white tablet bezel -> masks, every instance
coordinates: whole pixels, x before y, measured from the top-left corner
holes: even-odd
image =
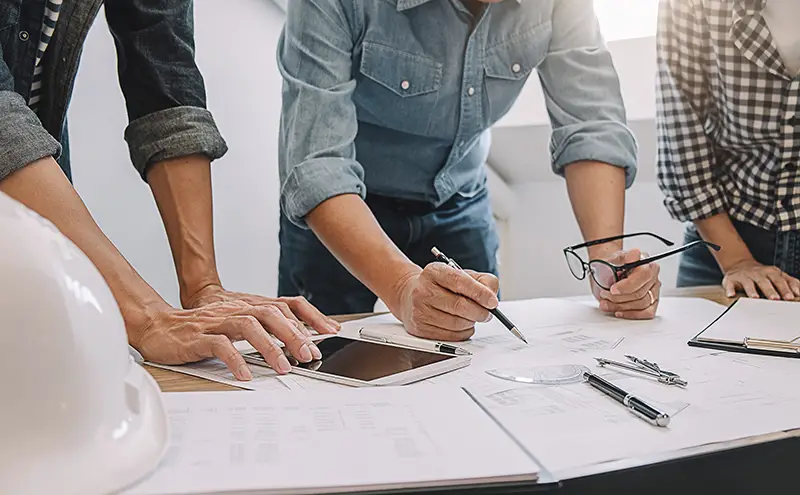
[[[471,362],[471,356],[458,356],[413,348],[414,350],[447,356],[449,359],[410,370],[368,381],[350,378],[297,367],[293,367],[291,372],[299,375],[354,387],[387,386],[397,386],[410,384],[452,371],[468,366]],[[245,361],[251,364],[262,366],[267,366],[260,356],[256,357],[243,354]],[[362,340],[344,335],[325,335],[312,339],[317,341],[335,337],[353,340]],[[363,340],[371,344],[386,345],[406,349],[410,347],[398,345]]]

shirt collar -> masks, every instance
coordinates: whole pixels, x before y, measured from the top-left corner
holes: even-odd
[[[766,4],[766,0],[738,0],[738,1],[746,11],[753,13],[756,12],[761,12],[764,8]]]
[[[404,11],[422,5],[431,1],[432,0],[397,0],[397,11]],[[519,4],[523,0],[516,0]]]

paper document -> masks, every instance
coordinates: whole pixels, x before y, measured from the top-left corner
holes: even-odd
[[[197,493],[305,493],[338,492],[491,482],[536,480],[540,467],[462,389],[448,387],[422,389],[394,388],[345,389],[336,391],[256,393],[176,393],[163,395],[170,416],[171,444],[167,455],[154,475],[126,493],[130,495],[167,495]]]
[[[730,342],[741,344],[746,338],[771,340],[789,342],[800,344],[800,304],[795,302],[742,298],[737,301],[731,308],[700,335],[697,340]]]

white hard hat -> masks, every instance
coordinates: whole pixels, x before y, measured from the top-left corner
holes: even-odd
[[[110,290],[98,271],[84,254],[50,223],[0,192],[0,384],[0,493],[34,495],[55,493],[89,495],[114,493],[134,484],[156,468],[164,453],[168,438],[167,419],[158,387],[150,375],[130,358],[123,319]]]

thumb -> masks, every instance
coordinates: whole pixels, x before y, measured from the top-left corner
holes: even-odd
[[[465,271],[474,279],[483,285],[489,288],[492,292],[496,294],[499,290],[499,281],[497,277],[492,274],[486,273],[481,273],[470,270]]]

